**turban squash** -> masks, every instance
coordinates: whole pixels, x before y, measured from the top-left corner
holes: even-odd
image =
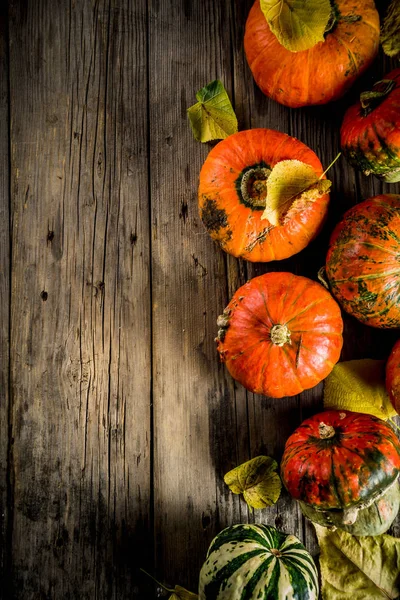
[[[263,93],[280,103],[293,108],[302,106],[324,104],[342,96],[354,82],[370,65],[377,54],[379,45],[379,16],[373,0],[336,0],[333,4],[331,18],[324,40],[307,50],[292,52],[281,45],[276,36],[272,33],[260,6],[260,1],[256,0],[250,11],[246,25],[244,43],[246,57],[254,78]]]
[[[283,483],[293,498],[300,501],[306,516],[323,525],[332,524],[339,526],[356,525],[359,511],[370,507],[385,494],[385,500],[381,506],[381,514],[385,516],[387,528],[396,516],[398,508],[398,488],[393,489],[392,495],[388,493],[396,484],[400,469],[400,442],[391,427],[381,419],[371,415],[347,411],[329,410],[313,416],[303,422],[287,440],[281,463],[281,474]],[[366,515],[373,519],[374,508],[361,518],[365,521]],[[362,535],[371,534],[373,529],[366,530],[364,526]],[[378,523],[369,523],[376,528]]]
[[[323,168],[316,154],[307,146],[298,140],[284,133],[268,129],[254,129],[239,132],[218,143],[210,152],[201,170],[198,194],[200,216],[211,237],[218,242],[222,249],[233,256],[256,262],[265,262],[287,258],[303,249],[316,236],[323,224],[328,208],[329,194],[324,194],[313,201],[295,200],[276,226],[262,217],[266,204],[266,183],[272,168],[279,162],[285,160],[297,160],[309,165],[314,169],[317,179],[323,174]]]
[[[373,174],[388,183],[400,182],[400,68],[391,72],[373,86],[372,90],[361,94],[359,102],[349,108],[345,114],[341,129],[341,145],[344,154],[351,164],[362,171],[367,175]]]
[[[218,327],[217,348],[221,359],[226,365],[231,375],[250,391],[276,398],[295,395],[316,385],[330,373],[339,358],[343,342],[342,337],[343,324],[339,306],[332,297],[321,285],[307,278],[289,273],[272,272],[254,278],[237,290],[224,312],[217,321]]]

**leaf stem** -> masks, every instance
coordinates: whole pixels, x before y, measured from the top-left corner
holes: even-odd
[[[325,170],[321,175],[319,178],[319,180],[323,178],[323,177],[330,169],[333,165],[338,159],[341,155],[343,153],[339,152],[337,155]]]
[[[161,587],[165,590],[172,593],[174,592],[174,590],[167,587],[159,581],[153,576],[146,571],[145,569],[141,568],[140,567],[140,571],[141,571],[149,577]]]

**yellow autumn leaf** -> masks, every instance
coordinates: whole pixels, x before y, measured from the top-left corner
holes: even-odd
[[[273,225],[278,225],[283,217],[295,201],[299,199],[312,202],[328,192],[331,185],[330,180],[318,178],[312,166],[295,159],[293,160],[284,160],[277,163],[273,168],[267,180],[267,187],[266,206],[261,218],[267,220]]]
[[[221,81],[217,80],[211,82],[197,92],[196,97],[198,102],[187,110],[190,123],[195,139],[202,142],[206,142],[217,139],[224,139],[230,135],[238,132],[238,121],[227,93]]]
[[[287,49],[293,52],[303,51],[312,47],[319,42],[324,42],[324,36],[331,18],[332,8],[329,0],[260,0],[260,6],[271,30],[281,44]]]
[[[189,591],[182,587],[178,585],[176,585],[171,596],[170,595],[169,600],[198,600],[198,595]]]
[[[242,494],[247,504],[253,508],[260,509],[270,506],[276,503],[280,495],[282,484],[279,476],[277,472],[278,466],[277,462],[272,458],[265,456],[258,456],[240,465],[227,473],[224,477],[225,482],[233,493],[238,494]]]
[[[332,371],[325,380],[324,387],[324,409],[331,409],[346,410],[370,414],[382,419],[386,420],[397,415],[392,405],[385,386],[385,360],[362,359],[342,362],[335,365]]]
[[[339,529],[333,530],[314,524],[320,548],[320,561],[322,585],[322,600],[397,600],[400,595],[400,581],[399,577],[400,563],[400,539],[386,534],[375,536],[356,537]]]

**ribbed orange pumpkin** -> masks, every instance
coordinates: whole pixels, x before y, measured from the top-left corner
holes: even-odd
[[[235,256],[251,261],[264,262],[286,258],[302,250],[319,232],[327,212],[329,197],[328,193],[311,202],[295,200],[279,224],[275,227],[261,217],[265,208],[266,182],[271,169],[282,160],[295,159],[306,163],[312,167],[318,177],[323,173],[323,168],[316,154],[307,146],[298,140],[283,133],[268,129],[254,129],[237,133],[218,143],[210,152],[201,170],[198,194],[200,216],[211,237],[218,242],[223,250]]]
[[[378,328],[396,328],[400,326],[400,195],[390,194],[383,194],[368,199],[351,208],[337,225],[332,234],[326,260],[326,273],[331,291],[345,310],[363,323]]]
[[[252,279],[237,290],[218,322],[217,348],[221,359],[226,365],[231,375],[250,391],[276,398],[295,395],[316,385],[329,374],[339,358],[343,342],[342,337],[343,324],[339,307],[330,294],[319,284],[307,278],[284,272],[272,272]]]
[[[308,50],[293,52],[286,49],[271,31],[260,6],[260,1],[256,0],[249,14],[245,32],[244,43],[247,60],[256,82],[264,94],[289,107],[323,104],[337,99],[345,93],[359,76],[367,69],[378,52],[379,32],[379,15],[372,0],[336,0],[333,4],[332,15],[333,25],[326,34],[324,42],[320,42]]]
[[[400,339],[394,345],[389,356],[386,366],[386,388],[393,406],[396,411],[400,414]]]

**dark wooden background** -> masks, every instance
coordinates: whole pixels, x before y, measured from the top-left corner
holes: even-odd
[[[240,128],[269,127],[292,134],[310,146],[327,166],[339,151],[339,129],[345,106],[394,64],[381,56],[344,100],[329,106],[290,110],[267,99],[255,87],[242,50],[244,25],[252,0],[11,0],[0,8],[0,516],[0,586],[3,599],[125,599],[157,597],[163,593],[139,570],[140,566],[166,583],[197,590],[198,572],[212,537],[223,527],[238,522],[266,522],[298,535],[315,555],[318,550],[313,532],[286,493],[271,509],[253,512],[223,484],[223,475],[234,466],[263,452],[280,460],[286,438],[301,420],[321,408],[322,384],[291,399],[273,400],[246,393],[219,364],[215,348],[216,320],[234,291],[247,279],[270,270],[289,270],[315,279],[324,261],[330,231],[346,208],[382,191],[400,193],[400,185],[384,185],[354,172],[341,157],[330,173],[333,183],[329,220],[319,238],[299,255],[279,263],[250,265],[223,254],[207,235],[198,217],[196,196],[199,170],[211,146],[194,142],[185,111],[195,100],[195,92],[216,77],[222,80],[234,104]],[[342,358],[386,358],[399,332],[372,330],[345,316],[345,342]],[[392,532],[400,533],[400,519]]]

